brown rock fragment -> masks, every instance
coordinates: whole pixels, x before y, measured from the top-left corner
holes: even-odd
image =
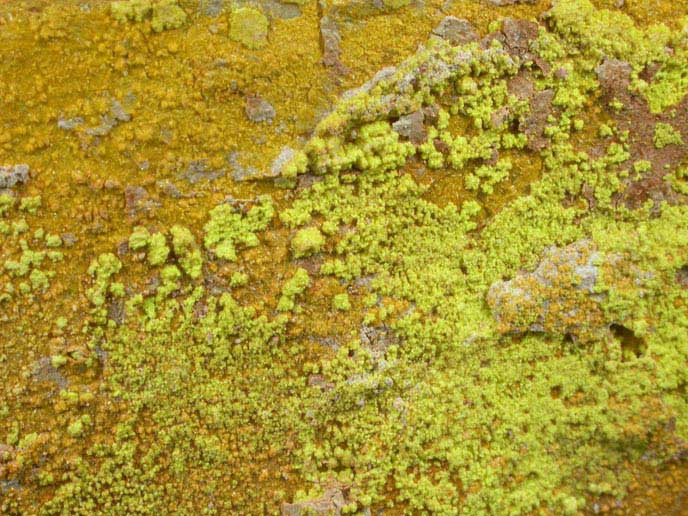
[[[520,122],[519,129],[526,134],[528,141],[527,145],[529,149],[539,152],[545,148],[550,141],[544,134],[544,130],[547,124],[547,120],[552,110],[552,101],[554,97],[554,90],[548,89],[535,93],[530,100],[530,113],[525,119]]]
[[[130,186],[132,185],[126,187],[124,191],[125,203],[125,209],[128,217],[133,220],[145,214],[147,215],[153,212],[154,209],[160,206],[160,204],[152,199],[146,189],[141,186]]]
[[[259,123],[266,122],[271,123],[275,116],[275,109],[269,102],[257,95],[250,95],[246,97],[245,112],[248,119],[253,122]]]
[[[469,21],[452,16],[447,16],[433,29],[432,34],[446,40],[454,45],[465,44],[478,39],[478,35],[473,26]]]
[[[617,98],[622,96],[627,92],[632,68],[628,62],[609,58],[605,58],[603,62],[598,66],[595,69],[599,82],[607,96]]]
[[[506,18],[503,23],[502,31],[505,38],[505,44],[512,54],[518,55],[523,57],[529,52],[530,42],[538,38],[538,24],[527,20],[518,20],[510,18]]]
[[[320,30],[323,55],[322,61],[325,66],[338,68],[339,69],[343,67],[340,61],[340,47],[341,37],[336,22],[329,17],[325,16],[320,21]]]
[[[497,6],[508,6],[518,4],[535,4],[539,0],[487,0],[488,3]]]
[[[419,110],[407,115],[400,117],[398,121],[394,122],[392,125],[393,130],[403,137],[415,144],[419,144],[425,141],[427,136],[424,124],[424,114],[422,110]]]

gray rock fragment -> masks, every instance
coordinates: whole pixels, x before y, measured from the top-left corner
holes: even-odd
[[[286,3],[275,0],[261,0],[261,4],[265,12],[272,18],[287,19],[291,19],[299,17],[302,14],[300,6],[294,3]]]
[[[422,110],[419,110],[407,115],[400,117],[398,121],[394,122],[392,125],[393,130],[403,137],[415,144],[419,144],[425,141],[427,137],[427,135],[424,124],[424,114]]]
[[[68,119],[59,118],[57,124],[58,128],[67,131],[72,131],[84,124],[84,119],[81,117],[76,117]]]
[[[438,26],[433,29],[432,34],[446,40],[455,45],[463,44],[478,40],[478,35],[473,26],[469,21],[452,16],[447,16],[440,22]]]
[[[603,62],[595,68],[598,79],[604,91],[613,96],[620,96],[627,90],[631,80],[632,67],[628,62],[611,58],[605,58]]]
[[[123,107],[119,101],[114,98],[111,103],[110,113],[114,119],[120,122],[127,122],[131,120],[131,115],[125,111]]]
[[[52,361],[50,357],[41,357],[38,361],[33,372],[33,377],[35,381],[40,382],[54,383],[59,390],[65,389],[69,384],[68,380],[53,366]]]
[[[238,160],[239,157],[238,152],[230,152],[227,157],[227,161],[232,171],[232,176],[235,181],[247,181],[261,178],[265,176],[257,169],[250,166],[244,167]]]
[[[93,136],[105,136],[117,125],[117,121],[108,115],[103,115],[101,118],[101,124],[98,126],[85,129],[86,134]]]
[[[493,5],[498,6],[506,6],[518,4],[535,4],[539,0],[487,0],[487,2]]]
[[[538,38],[539,27],[537,23],[525,20],[518,20],[511,18],[505,18],[503,22],[502,32],[505,38],[505,42],[508,48],[516,55],[523,57],[529,52],[530,42]]]
[[[217,17],[221,13],[223,5],[223,0],[199,0],[199,11],[206,16],[213,17]]]
[[[360,87],[345,91],[342,95],[342,99],[346,100],[362,93],[367,93],[371,91],[374,86],[380,82],[393,77],[397,70],[395,67],[385,67],[377,72],[372,78],[362,85]]]
[[[324,494],[321,498],[291,503],[287,503],[283,504],[281,512],[282,516],[338,516],[342,514],[342,509],[346,503],[341,489],[337,488],[331,488],[326,490]]]
[[[29,179],[29,173],[30,169],[27,164],[16,164],[18,165],[0,166],[0,189],[8,188],[12,188],[19,184],[25,184]]]
[[[160,206],[160,203],[152,199],[147,190],[141,186],[133,186],[131,185],[126,187],[124,191],[125,201],[125,207],[128,217],[133,220],[144,214],[149,214],[153,212],[153,210]]]
[[[126,111],[120,102],[116,99],[112,99],[109,113],[101,116],[101,124],[98,126],[85,129],[85,133],[94,136],[104,136],[110,133],[120,122],[129,122],[131,119],[131,114]]]
[[[320,30],[323,55],[323,64],[326,66],[339,68],[343,67],[340,61],[340,46],[341,38],[337,24],[334,20],[326,16],[320,20]]]
[[[160,180],[156,182],[156,186],[162,194],[174,199],[179,199],[185,197],[178,188],[175,184],[170,181],[166,180]]]
[[[271,123],[275,116],[275,109],[269,102],[257,95],[250,95],[246,97],[245,111],[247,118],[253,122],[259,123],[266,122]]]
[[[285,165],[291,161],[296,153],[294,149],[287,146],[282,148],[282,149],[279,155],[275,159],[271,165],[269,173],[270,174],[266,174],[266,177],[277,177],[281,175],[282,170]]]
[[[72,247],[76,244],[77,240],[76,234],[72,233],[63,233],[61,236],[62,241],[66,248],[67,247]]]
[[[192,184],[194,184],[202,180],[213,181],[225,175],[226,171],[223,169],[212,169],[208,168],[206,161],[202,159],[197,160],[191,160],[188,164],[186,170],[180,173],[178,177],[187,181]]]
[[[519,274],[512,280],[495,282],[488,291],[487,302],[493,311],[493,315],[503,333],[542,332],[578,335],[605,331],[610,321],[606,321],[600,305],[605,296],[595,290],[603,257],[590,241],[582,240],[562,248],[552,247],[545,250],[542,260],[533,272]]]
[[[549,139],[544,133],[547,123],[548,118],[552,111],[552,102],[554,98],[554,90],[548,89],[533,94],[530,100],[530,114],[520,122],[519,129],[526,134],[528,141],[528,148],[538,152],[545,148],[549,143]]]

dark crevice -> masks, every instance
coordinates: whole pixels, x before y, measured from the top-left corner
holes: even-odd
[[[618,324],[611,324],[610,330],[617,341],[620,343],[623,357],[627,357],[631,352],[637,359],[644,355],[646,347],[644,340],[636,336],[634,332],[625,326]]]
[[[676,273],[676,282],[683,288],[688,289],[688,264],[679,268]]]

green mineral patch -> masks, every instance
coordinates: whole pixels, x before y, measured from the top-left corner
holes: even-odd
[[[297,1],[134,0],[103,2],[11,1],[0,3],[0,369],[0,514],[48,516],[135,515],[402,515],[479,516],[688,514],[688,98],[688,14],[681,2],[559,0]]]
[[[115,19],[121,22],[133,21],[137,22],[141,22],[150,17],[151,27],[156,32],[160,32],[164,30],[180,28],[185,22],[187,17],[185,12],[178,4],[178,0],[125,0],[123,1],[115,1],[110,4],[112,15]]]
[[[654,135],[654,143],[657,148],[661,149],[669,145],[683,145],[684,143],[681,134],[669,124],[663,123],[659,123],[655,126]]]
[[[241,7],[232,11],[230,19],[230,28],[229,37],[233,40],[241,43],[250,49],[257,49],[265,46],[267,42],[268,20],[264,14],[258,9],[247,7]]]

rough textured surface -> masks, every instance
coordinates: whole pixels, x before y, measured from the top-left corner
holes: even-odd
[[[614,514],[628,516],[686,513],[688,466],[688,178],[686,113],[688,22],[681,2],[556,0],[495,6],[486,0],[237,2],[186,0],[130,0],[123,2],[0,1],[0,165],[27,164],[31,179],[0,190],[0,513],[17,516],[293,514],[491,516]]]
[[[268,101],[256,95],[251,95],[246,98],[246,103],[245,110],[247,118],[253,122],[272,122],[275,116],[275,109]]]
[[[29,166],[25,164],[18,164],[20,165],[6,166],[0,166],[0,188],[12,188],[19,184],[19,185],[24,184],[29,180]]]
[[[431,33],[454,44],[465,44],[478,39],[478,35],[473,26],[468,20],[457,18],[453,16],[446,16]]]
[[[282,507],[281,516],[305,516],[309,515],[320,516],[337,516],[341,514],[342,509],[345,505],[345,501],[341,490],[336,488],[326,490],[321,498],[292,503],[285,503]]]
[[[530,273],[518,275],[515,279],[505,282],[495,282],[488,291],[487,299],[502,332],[522,333],[527,331],[577,335],[583,332],[591,334],[598,333],[608,327],[611,321],[606,321],[602,313],[600,303],[605,297],[595,290],[601,263],[611,258],[602,256],[588,240],[569,245],[563,249],[553,248],[546,249],[536,269]]]

